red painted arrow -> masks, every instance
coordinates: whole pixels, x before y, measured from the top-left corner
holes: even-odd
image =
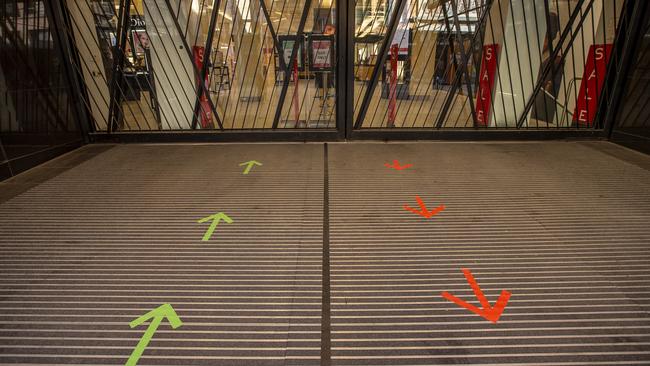
[[[429,211],[422,200],[419,196],[415,196],[417,202],[420,208],[420,210],[415,209],[408,206],[409,205],[404,205],[404,209],[420,215],[426,218],[430,218],[437,214],[445,209],[445,208],[444,204],[439,206],[433,210]]]
[[[407,164],[400,166],[398,160],[393,160],[393,164],[386,163],[384,164],[387,168],[391,168],[397,170],[403,170],[408,168],[412,166],[414,164]]]
[[[454,296],[447,292],[442,292],[442,296],[446,299],[477,314],[490,321],[496,324],[504,310],[511,295],[510,292],[503,290],[497,300],[496,304],[492,307],[484,295],[469,269],[462,269],[463,272],[466,278],[473,290],[475,295],[481,304],[482,309],[468,303]]]

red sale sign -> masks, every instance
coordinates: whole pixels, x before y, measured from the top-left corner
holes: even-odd
[[[497,62],[499,50],[499,44],[489,44],[483,46],[482,58],[476,104],[476,112],[478,124],[480,126],[488,126],[491,102],[497,66]]]
[[[200,104],[201,108],[201,128],[214,128],[212,120],[212,113],[208,99],[209,96],[204,93],[201,93]],[[202,70],[204,62],[204,47],[200,46],[194,46],[193,49],[194,60],[198,70]],[[209,73],[206,73],[205,80],[204,79],[206,93],[209,92]],[[197,75],[197,84],[201,82],[198,78],[201,77]],[[201,87],[199,86],[197,90],[201,92]]]
[[[602,89],[606,74],[607,67],[613,46],[613,44],[600,44],[598,45],[591,45],[587,57],[584,73],[579,92],[573,117],[573,121],[579,125],[589,127],[593,125],[598,105],[598,100]]]
[[[397,84],[397,72],[399,51],[399,47],[397,44],[393,44],[390,49],[391,63],[390,61],[391,69],[390,67],[389,90],[389,115],[388,117],[389,127],[394,127],[396,116],[396,106]]]

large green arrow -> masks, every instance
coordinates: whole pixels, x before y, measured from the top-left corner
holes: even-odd
[[[221,220],[222,220],[229,224],[233,223],[233,220],[228,216],[222,212],[200,219],[197,223],[204,223],[213,220],[210,226],[203,236],[202,241],[209,241],[214,231],[218,225]]]
[[[254,165],[262,166],[263,164],[260,163],[254,160],[252,160],[250,161],[238,164],[241,166],[247,165],[243,173],[243,175],[248,175],[250,171]]]
[[[144,334],[129,358],[124,366],[135,366],[142,355],[145,349],[159,326],[164,318],[167,318],[172,328],[175,329],[181,326],[182,322],[170,304],[163,304],[157,308],[143,315],[132,321],[129,325],[132,328],[136,327],[153,318]]]

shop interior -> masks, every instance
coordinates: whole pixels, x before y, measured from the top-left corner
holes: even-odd
[[[130,1],[126,39],[118,38],[120,0],[93,0],[86,4],[71,0],[71,15],[81,33],[85,24],[92,29],[97,47],[80,47],[80,53],[103,56],[82,72],[98,86],[90,92],[97,130],[106,130],[110,118],[108,95],[112,89],[119,98],[117,125],[112,130],[157,130],[210,129],[335,128],[335,83],[336,59],[336,8],[333,0],[312,1],[308,10],[304,0],[263,1],[255,0],[222,0]],[[475,127],[475,113],[487,113],[485,125],[514,128],[538,78],[548,78],[548,83],[535,97],[535,105],[525,119],[527,127],[576,126],[576,100],[591,44],[612,44],[620,1],[600,2],[590,10],[595,15],[586,19],[594,33],[578,35],[571,43],[559,44],[560,34],[578,0],[550,0],[548,10],[541,1],[498,1],[491,6],[486,17],[481,19],[486,2],[481,0],[448,2],[436,0],[406,0],[383,65],[379,66],[377,86],[371,91],[370,82],[388,33],[387,28],[398,2],[390,0],[357,0],[355,7],[353,115],[357,120],[365,100],[368,106],[359,128],[409,127]],[[479,74],[482,63],[483,45],[492,43],[501,45],[490,91],[490,108],[477,112],[477,94],[487,92],[479,87]],[[120,51],[124,54],[123,79],[113,75],[114,58]],[[563,49],[550,61],[552,47]],[[517,36],[517,29],[527,29],[525,37]],[[543,72],[548,63],[554,63],[551,72]]]

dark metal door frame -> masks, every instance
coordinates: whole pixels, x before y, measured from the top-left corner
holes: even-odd
[[[616,37],[614,53],[608,69],[604,93],[605,97],[601,99],[598,111],[603,128],[603,133],[612,141],[639,151],[650,154],[650,141],[647,137],[625,131],[624,127],[617,127],[617,118],[621,118],[622,109],[627,101],[626,97],[630,84],[634,84],[631,78],[635,69],[635,64],[641,51],[638,46],[645,35],[644,22],[648,13],[650,13],[650,2],[643,0],[628,0],[623,9],[622,20]]]
[[[621,106],[624,102],[623,98],[630,73],[631,73],[633,64],[639,50],[637,46],[643,35],[642,29],[644,13],[650,4],[644,0],[627,0],[623,10],[622,20],[617,33],[613,58],[613,62],[609,64],[604,94],[610,98],[602,98],[599,107],[599,113],[602,117],[603,128],[608,138],[611,138],[615,124],[615,119]]]

